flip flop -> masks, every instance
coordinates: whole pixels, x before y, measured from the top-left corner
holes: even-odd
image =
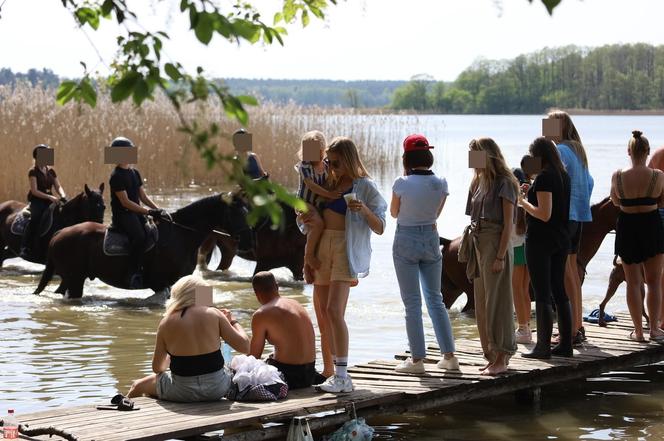
[[[130,399],[121,394],[116,394],[111,400],[111,405],[100,405],[96,406],[96,410],[112,410],[125,411],[140,410],[140,408],[135,406],[135,403]]]
[[[629,335],[629,340],[641,343],[645,343],[647,342],[645,338],[638,339],[635,335],[635,331],[631,331]],[[663,341],[664,343],[664,335],[662,335],[661,338]]]
[[[661,334],[653,337],[652,336],[649,338],[650,342],[652,342],[660,344],[664,344],[664,334]]]
[[[593,311],[583,317],[583,321],[594,324],[597,324],[599,321],[599,309],[594,309]],[[604,312],[604,318],[605,322],[608,322],[617,321],[617,318],[613,315]]]

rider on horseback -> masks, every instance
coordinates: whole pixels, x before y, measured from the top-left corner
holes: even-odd
[[[43,214],[52,203],[56,203],[60,201],[66,201],[66,196],[64,191],[58,180],[55,170],[39,158],[42,149],[51,149],[47,144],[40,144],[33,148],[32,154],[34,162],[33,167],[29,169],[28,175],[30,186],[30,190],[27,197],[29,202],[29,209],[31,214],[29,223],[25,230],[22,239],[20,254],[21,258],[29,258],[33,247],[34,238],[32,237],[39,228],[40,222]],[[54,196],[52,192],[52,187],[55,187],[56,192],[60,197]]]
[[[127,163],[118,163],[112,173],[110,179],[111,194],[112,224],[128,235],[130,242],[129,267],[129,278],[128,282],[130,289],[139,289],[143,287],[142,272],[142,261],[147,237],[145,227],[147,220],[144,215],[149,215],[153,217],[165,217],[166,213],[155,204],[144,191],[143,182],[139,171]],[[135,147],[132,141],[124,137],[117,137],[111,142],[111,147]],[[141,206],[141,202],[150,207],[150,211]]]

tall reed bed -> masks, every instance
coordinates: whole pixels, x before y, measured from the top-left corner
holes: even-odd
[[[115,136],[127,136],[139,147],[139,167],[150,192],[160,192],[195,184],[216,189],[227,188],[227,179],[218,168],[208,169],[185,135],[178,131],[178,118],[165,97],[161,96],[137,109],[130,103],[112,104],[106,95],[101,95],[95,109],[71,104],[61,107],[56,104],[53,91],[19,84],[16,88],[0,86],[0,201],[10,199],[24,200],[28,189],[27,171],[32,164],[31,151],[36,144],[46,143],[56,149],[55,166],[62,184],[70,195],[80,192],[85,183],[96,186],[107,181],[113,166],[103,164],[103,150]],[[367,115],[344,109],[306,108],[294,105],[280,106],[267,103],[251,110],[248,129],[253,135],[254,149],[274,181],[293,189],[298,182],[293,167],[302,134],[309,130],[321,130],[330,141],[334,136],[349,136],[355,141],[368,168],[375,176],[394,170],[399,161],[400,141],[410,126],[416,126],[417,116],[396,119],[388,115]],[[184,110],[188,118],[196,117],[205,122],[217,121],[226,135],[218,139],[219,150],[231,152],[230,134],[239,127],[237,123],[226,118],[220,105],[210,103],[203,107],[194,105]]]

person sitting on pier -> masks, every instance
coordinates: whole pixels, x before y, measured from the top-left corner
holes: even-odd
[[[261,307],[255,312],[252,318],[252,335],[249,353],[259,360],[263,352],[266,340],[274,346],[274,352],[265,362],[275,367],[283,374],[288,385],[289,389],[305,388],[325,380],[315,371],[315,361],[316,357],[314,328],[307,312],[297,301],[279,296],[278,285],[272,273],[267,270],[256,274],[252,280],[252,285]]]
[[[214,401],[222,399],[228,391],[232,382],[231,374],[224,368],[224,361],[220,348],[220,337],[238,352],[245,353],[249,351],[249,339],[242,327],[234,318],[230,311],[196,303],[196,289],[209,286],[201,277],[190,275],[182,278],[173,285],[169,302],[157,330],[156,341],[152,364],[153,374],[135,381],[128,394],[129,398],[146,395],[169,401],[183,402]]]

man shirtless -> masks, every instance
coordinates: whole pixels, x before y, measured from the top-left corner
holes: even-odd
[[[312,323],[306,310],[295,300],[280,297],[276,281],[272,273],[265,271],[256,274],[252,280],[252,285],[258,300],[262,305],[252,316],[252,336],[249,355],[260,358],[263,352],[266,340],[274,346],[274,353],[266,360],[268,364],[275,366],[283,374],[290,389],[306,388],[316,383],[319,379],[315,367],[316,354],[315,349],[315,337]]]

